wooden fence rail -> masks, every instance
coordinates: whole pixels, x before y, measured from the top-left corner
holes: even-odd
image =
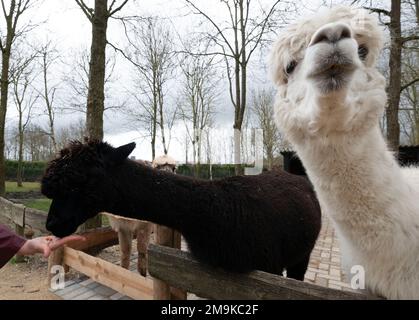
[[[35,230],[39,231],[43,233],[48,233],[45,227],[46,221],[46,214],[42,211],[26,207],[20,204],[14,203],[4,198],[0,197],[0,213],[7,218],[17,226],[21,228],[28,227]]]
[[[308,299],[333,300],[342,299],[353,300],[378,299],[378,298],[359,293],[336,290],[259,271],[255,271],[248,274],[242,274],[230,273],[219,269],[215,269],[204,265],[193,259],[189,253],[167,247],[152,245],[149,246],[149,271],[152,276],[166,282],[172,286],[176,287],[195,294],[204,298],[224,300],[247,300],[252,299],[256,300],[267,299],[271,300],[292,299],[297,300]]]
[[[83,235],[88,239],[84,242],[73,243],[71,248],[67,247],[54,253],[50,258],[50,265],[61,264],[75,269],[89,276],[93,279],[135,299],[164,299],[169,298],[186,299],[186,292],[190,292],[204,298],[224,300],[249,299],[259,300],[264,299],[322,299],[334,300],[341,299],[355,300],[376,299],[380,298],[358,293],[336,290],[259,271],[243,274],[230,273],[220,269],[215,269],[200,263],[194,259],[189,253],[165,246],[150,245],[148,250],[149,272],[157,281],[153,282],[127,270],[86,254],[91,249],[103,248],[117,243],[117,234],[109,228],[102,228]],[[19,205],[0,197],[0,213],[14,223],[17,228],[22,229],[26,227],[46,233],[45,226],[46,216],[44,212]],[[178,289],[174,295],[173,288]],[[169,286],[174,287],[168,291]],[[167,291],[171,293],[162,295]]]

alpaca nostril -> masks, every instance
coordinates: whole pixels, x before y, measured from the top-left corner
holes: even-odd
[[[344,39],[352,38],[352,33],[350,29],[346,24],[340,23],[334,23],[325,26],[316,32],[311,41],[310,46],[323,42],[328,43],[336,43]]]

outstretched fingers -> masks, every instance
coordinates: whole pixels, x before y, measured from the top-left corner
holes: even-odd
[[[86,239],[85,237],[77,235],[72,235],[60,239],[58,238],[52,238],[49,242],[49,247],[51,251],[53,251],[58,248],[70,242],[77,241],[85,241]]]

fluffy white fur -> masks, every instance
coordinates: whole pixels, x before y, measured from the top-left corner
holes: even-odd
[[[175,169],[176,167],[176,162],[174,159],[167,155],[163,155],[158,157],[157,157],[153,160],[152,165],[153,168],[162,169],[162,167],[167,166],[172,167],[170,168]],[[174,171],[172,170],[167,170],[170,171]]]
[[[389,150],[379,128],[379,121],[386,104],[385,79],[374,67],[383,43],[383,33],[375,17],[363,10],[346,7],[338,7],[321,13],[314,17],[290,26],[280,37],[273,48],[270,63],[278,90],[275,106],[275,114],[277,123],[300,157],[314,186],[323,210],[333,221],[338,233],[347,274],[351,277],[350,268],[356,264],[364,267],[367,290],[390,299],[419,299],[419,170],[414,168],[404,169],[399,167],[393,155]],[[315,40],[325,29],[332,30],[343,26],[351,30],[351,36],[332,44]],[[364,62],[358,55],[358,45],[368,46],[369,53]],[[298,64],[292,73],[287,74],[286,69],[292,60]]]

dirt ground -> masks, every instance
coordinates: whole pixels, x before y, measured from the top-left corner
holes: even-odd
[[[59,298],[48,291],[47,280],[47,262],[44,258],[35,257],[27,259],[27,262],[19,263],[10,262],[0,270],[0,300],[59,300]]]
[[[15,263],[14,259],[2,268],[0,270],[0,300],[59,300],[59,298],[48,291],[47,278],[47,260],[40,256],[25,258],[26,262],[20,263]],[[11,224],[3,218],[0,218],[0,223],[7,225],[12,228]]]
[[[49,291],[49,288],[47,282],[47,268],[48,264],[47,260],[40,256],[26,258],[26,262],[20,263],[10,262],[0,270],[0,300],[60,300],[60,298]],[[105,260],[114,262],[119,261],[120,253],[119,246],[115,246],[105,249],[97,256]],[[66,281],[84,276],[76,271],[71,271],[66,274]],[[136,253],[135,243],[133,243],[133,254]]]
[[[48,260],[39,255],[25,258],[26,262],[20,263],[16,263],[13,258],[7,265],[0,269],[0,300],[60,300],[60,298],[49,291],[49,287],[47,283],[47,274]],[[120,247],[118,245],[102,250],[98,255],[99,258],[115,263],[120,260]],[[66,281],[84,276],[72,270],[66,274]],[[8,226],[13,230],[13,225],[0,215],[0,223]],[[136,254],[137,251],[135,239],[132,245],[132,254]],[[151,235],[151,241],[154,241],[154,235]],[[36,233],[34,237],[43,235]]]

